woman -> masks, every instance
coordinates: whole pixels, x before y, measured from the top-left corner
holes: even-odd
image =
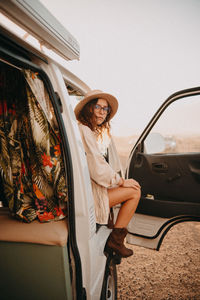
[[[138,182],[132,179],[124,179],[110,166],[106,160],[106,156],[101,153],[98,141],[102,141],[105,132],[110,137],[110,126],[109,122],[118,110],[118,102],[116,98],[111,95],[98,90],[94,90],[87,93],[82,101],[79,102],[74,111],[77,119],[79,122],[79,126],[87,158],[95,204],[96,219],[98,224],[107,224],[109,218],[110,208],[118,204],[122,204],[119,211],[114,227],[106,243],[105,252],[110,253],[114,252],[122,257],[128,257],[132,255],[133,251],[125,247],[123,243],[127,232],[126,228],[136,209],[140,198],[140,186]]]

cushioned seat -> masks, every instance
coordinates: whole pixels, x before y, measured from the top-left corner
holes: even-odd
[[[58,221],[46,223],[41,223],[36,220],[30,223],[24,223],[17,220],[11,217],[8,209],[0,208],[0,241],[22,242],[39,244],[65,246],[67,243],[68,232],[67,225],[67,220],[65,219]]]

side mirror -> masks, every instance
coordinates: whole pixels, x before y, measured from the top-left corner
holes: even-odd
[[[144,142],[145,152],[148,153],[161,153],[165,150],[165,146],[166,147],[164,138],[161,134],[157,133],[150,133],[147,137]]]

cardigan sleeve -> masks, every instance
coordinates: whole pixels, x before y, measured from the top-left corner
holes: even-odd
[[[119,183],[120,179],[120,178],[119,174],[114,171],[106,161],[105,159],[100,152],[96,140],[96,138],[93,131],[87,126],[80,124],[79,125],[80,131],[86,154],[88,165],[89,170],[91,179],[97,183],[98,184],[107,188],[115,186]]]

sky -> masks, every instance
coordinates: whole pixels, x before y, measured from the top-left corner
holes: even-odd
[[[73,0],[40,0],[49,10],[70,32],[78,41],[80,45],[80,60],[65,63],[68,68],[93,89],[98,89],[113,94],[119,100],[119,111],[112,121],[113,135],[124,136],[137,134],[141,132],[162,103],[169,95],[179,90],[196,86],[200,86],[200,9],[200,0]]]

